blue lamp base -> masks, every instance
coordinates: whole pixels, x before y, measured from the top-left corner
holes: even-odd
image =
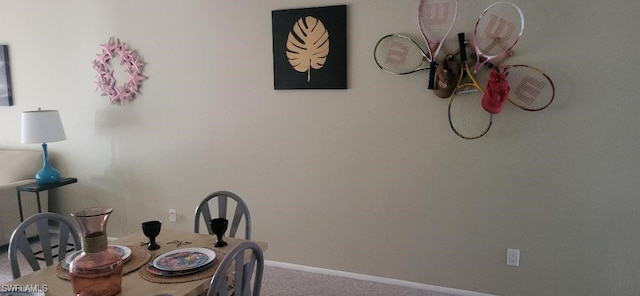
[[[50,165],[48,159],[47,144],[43,142],[42,146],[43,152],[43,166],[37,173],[35,177],[38,184],[46,184],[59,182],[60,178],[60,173],[54,168]]]

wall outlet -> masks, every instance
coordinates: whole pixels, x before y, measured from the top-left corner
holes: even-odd
[[[516,249],[507,249],[507,265],[510,266],[518,267],[519,265],[520,250]]]
[[[169,209],[168,220],[171,222],[176,222],[177,218],[177,214],[176,209]]]

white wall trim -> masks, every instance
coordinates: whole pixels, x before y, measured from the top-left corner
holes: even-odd
[[[495,295],[457,289],[437,286],[420,283],[388,278],[356,273],[342,271],[315,267],[276,261],[265,260],[265,265],[282,268],[329,275],[367,281],[400,286],[424,290],[461,296],[495,296]]]

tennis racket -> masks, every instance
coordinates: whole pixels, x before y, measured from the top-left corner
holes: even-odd
[[[448,115],[450,126],[455,134],[464,139],[476,139],[481,137],[487,133],[492,124],[492,114],[485,111],[482,106],[481,103],[484,92],[472,74],[467,59],[465,44],[465,33],[459,33],[458,38],[460,49],[461,61],[463,65],[458,83],[449,101],[448,111]],[[469,78],[466,82],[464,77]]]
[[[377,65],[383,70],[390,73],[401,75],[408,74],[427,69],[429,69],[429,65],[430,59],[427,53],[412,39],[406,36],[398,34],[389,34],[381,38],[377,43],[374,50],[374,58]]]
[[[506,73],[506,79],[510,86],[510,91],[507,99],[516,106],[527,111],[539,111],[544,109],[552,103],[555,95],[555,87],[550,77],[541,70],[535,67],[527,65],[511,65],[498,68]]]
[[[474,73],[478,71],[483,65],[491,60],[507,55],[519,40],[522,35],[524,28],[524,17],[520,8],[512,3],[500,1],[493,4],[486,8],[477,20],[473,36],[473,42],[476,55],[476,62],[474,68]]]
[[[555,96],[555,87],[553,82],[547,74],[538,68],[532,66],[519,64],[515,65],[495,66],[491,63],[485,63],[489,67],[496,67],[506,74],[506,79],[510,86],[510,91],[507,99],[516,106],[526,111],[539,111],[544,109],[552,103]]]
[[[429,76],[428,89],[434,89],[435,74],[437,65],[436,59],[443,45],[444,41],[454,26],[457,14],[457,0],[420,0],[418,10],[418,21],[421,32],[426,43],[430,58],[430,72]]]

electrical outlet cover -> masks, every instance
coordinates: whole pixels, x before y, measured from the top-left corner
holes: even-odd
[[[519,262],[520,250],[516,249],[507,249],[507,265],[517,267],[519,266]]]

